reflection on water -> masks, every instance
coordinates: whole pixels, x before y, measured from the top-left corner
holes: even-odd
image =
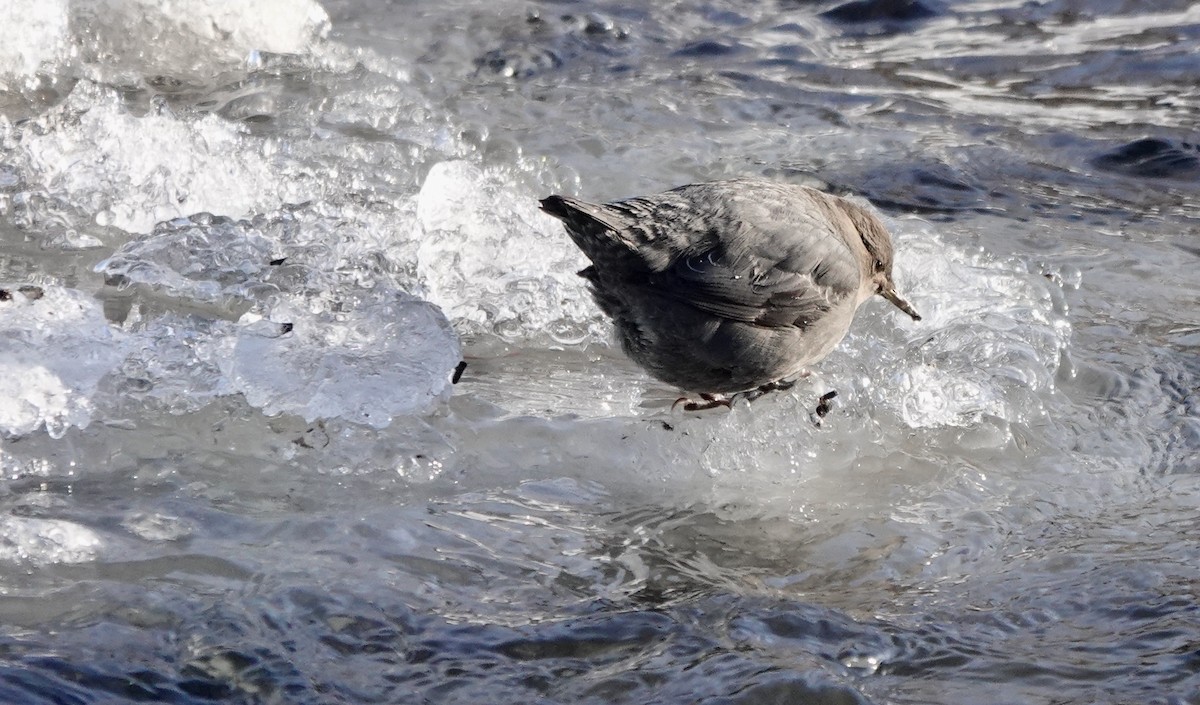
[[[1134,702],[1189,703],[1200,699],[1196,535],[1200,518],[1200,316],[1196,54],[1200,20],[1191,2],[892,2],[886,0],[658,5],[452,2],[400,8],[346,0],[237,6],[202,0],[171,11],[134,1],[42,4],[0,26],[0,701],[9,702]],[[535,200],[553,191],[616,198],[736,173],[763,175],[870,199],[896,233],[898,282],[926,318],[915,326],[881,303],[865,306],[843,345],[790,392],[700,415],[671,410],[679,393],[647,378],[617,351],[578,277],[581,257]],[[817,398],[833,389],[839,397],[819,426],[812,421]]]

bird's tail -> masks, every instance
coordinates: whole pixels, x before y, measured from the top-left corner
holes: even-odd
[[[567,198],[559,195],[552,195],[539,201],[540,209],[544,212],[554,217],[566,222],[570,219],[572,211]]]
[[[620,212],[607,206],[588,203],[566,196],[552,195],[539,202],[542,211],[562,221],[568,234],[579,248],[594,262],[619,258],[628,258],[633,252],[631,246],[622,236],[629,224],[622,219]]]

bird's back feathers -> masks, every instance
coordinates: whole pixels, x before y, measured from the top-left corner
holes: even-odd
[[[651,295],[675,301],[725,319],[767,327],[794,326],[805,328],[844,297],[857,295],[862,275],[839,226],[853,228],[835,198],[807,188],[769,182],[741,180],[688,185],[658,195],[597,205],[562,196],[551,196],[541,202],[543,210],[563,221],[570,236],[595,265],[590,279],[599,296],[605,288],[640,288],[638,295]]]

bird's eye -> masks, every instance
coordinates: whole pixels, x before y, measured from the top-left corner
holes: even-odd
[[[880,259],[876,259],[874,263],[874,267],[876,272],[880,272],[884,270],[884,262]]]

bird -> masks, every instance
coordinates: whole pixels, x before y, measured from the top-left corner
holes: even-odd
[[[581,271],[600,310],[612,320],[624,352],[656,379],[700,396],[701,402],[680,398],[689,411],[730,405],[737,398],[755,399],[766,393],[791,387],[815,363],[826,357],[844,338],[859,306],[878,294],[918,322],[922,318],[896,290],[893,278],[893,246],[887,228],[867,206],[805,186],[752,177],[684,185],[658,194],[596,204],[568,196],[552,195],[539,201],[541,210],[562,222],[569,237],[592,263]]]

